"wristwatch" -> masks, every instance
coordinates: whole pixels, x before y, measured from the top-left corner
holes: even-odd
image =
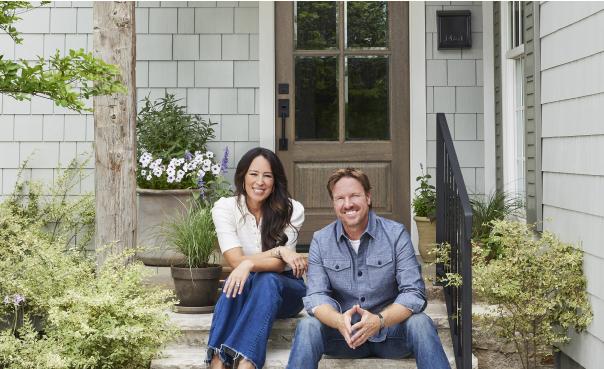
[[[379,316],[380,322],[380,331],[384,328],[385,324],[384,318],[381,313],[377,313],[378,318]]]

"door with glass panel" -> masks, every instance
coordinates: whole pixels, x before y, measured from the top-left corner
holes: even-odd
[[[276,2],[276,74],[278,106],[275,125],[276,151],[286,167],[291,195],[306,207],[306,220],[300,236],[299,245],[309,245],[313,232],[334,220],[332,205],[325,187],[328,177],[335,169],[350,166],[362,169],[372,181],[372,208],[379,214],[403,223],[408,227],[410,222],[409,193],[409,79],[408,56],[408,3],[397,2],[310,2]]]

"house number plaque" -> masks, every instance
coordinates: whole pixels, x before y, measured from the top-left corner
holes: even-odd
[[[438,49],[448,49],[471,48],[471,12],[468,10],[456,10],[454,11],[437,11],[437,23],[438,45]]]

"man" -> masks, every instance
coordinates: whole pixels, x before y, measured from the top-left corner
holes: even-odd
[[[307,295],[304,299],[305,308],[311,316],[298,323],[288,365],[289,369],[317,368],[323,354],[343,358],[361,358],[371,356],[383,358],[401,358],[414,355],[419,369],[437,369],[450,367],[432,320],[422,312],[426,307],[425,288],[409,235],[403,225],[377,216],[371,209],[370,183],[368,177],[360,170],[349,168],[336,170],[329,179],[327,187],[338,220],[315,233],[310,247],[307,280]]]

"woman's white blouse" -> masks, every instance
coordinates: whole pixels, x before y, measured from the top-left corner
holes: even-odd
[[[250,213],[246,205],[245,199],[242,195],[237,206],[237,197],[220,198],[214,205],[212,209],[212,215],[217,234],[220,247],[222,253],[236,247],[242,247],[243,255],[250,255],[262,252],[261,233],[262,220],[257,227],[254,215]],[[292,199],[293,210],[290,222],[293,226],[288,226],[285,231],[288,238],[288,242],[285,246],[295,251],[297,239],[297,230],[301,228],[304,221],[304,209],[302,204]]]

